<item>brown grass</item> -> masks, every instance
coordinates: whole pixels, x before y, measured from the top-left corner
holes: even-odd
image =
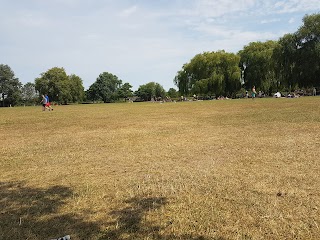
[[[89,105],[57,106],[53,112],[42,112],[40,107],[0,108],[0,172],[0,239],[48,239],[70,234],[72,239],[220,239],[319,239],[320,233],[320,163],[320,97],[306,97],[298,99],[268,99],[166,103],[101,104]]]

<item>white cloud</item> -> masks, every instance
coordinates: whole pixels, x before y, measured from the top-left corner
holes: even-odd
[[[255,5],[255,1],[253,0],[234,1],[232,0],[200,0],[196,1],[196,9],[198,13],[199,16],[212,17],[217,17],[221,16],[225,14],[232,14],[233,12],[244,11],[251,8]]]
[[[290,24],[292,24],[296,22],[295,18],[290,18],[288,22]]]
[[[266,24],[273,23],[281,21],[282,20],[278,19],[272,18],[274,19],[266,19],[261,21],[260,23],[262,24]]]
[[[288,0],[286,1],[280,1],[275,3],[273,8],[270,9],[269,12],[274,11],[278,13],[285,13],[302,12],[320,10],[320,5],[318,0]]]
[[[133,6],[131,7],[121,11],[119,15],[119,16],[124,17],[128,17],[135,13],[136,11],[137,13],[137,8],[138,10],[137,6]]]

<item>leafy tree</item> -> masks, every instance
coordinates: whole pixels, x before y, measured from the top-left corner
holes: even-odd
[[[141,85],[135,93],[135,95],[139,97],[145,101],[149,101],[153,99],[154,98],[164,98],[166,93],[163,87],[158,83],[152,82],[150,82],[144,85]]]
[[[221,89],[224,94],[231,97],[235,97],[236,92],[241,88],[241,84],[240,79],[241,76],[239,66],[240,57],[238,55],[231,53],[226,53],[222,51],[218,53],[220,60],[220,61],[217,66],[217,74],[215,75],[221,74],[221,78],[223,78],[219,81],[224,81],[225,85],[224,84],[224,88]],[[221,88],[223,85],[220,84]]]
[[[174,79],[174,84],[178,87],[179,91],[180,94],[185,96],[189,94],[192,86],[191,80],[191,76],[192,74],[187,72],[185,68],[186,66],[187,68],[187,64],[184,64],[182,70],[178,71],[178,72]]]
[[[300,86],[305,87],[320,86],[320,14],[305,15],[303,19],[303,24],[296,33],[297,37],[297,52],[296,63],[295,67],[297,68],[299,73],[299,77],[298,81]]]
[[[131,90],[132,86],[129,83],[125,83],[119,88],[118,93],[118,97],[120,98],[124,98],[125,100],[126,101],[128,97],[132,97],[133,95],[133,91]]]
[[[46,72],[41,74],[41,77],[35,79],[35,86],[37,91],[41,94],[48,94],[51,101],[56,101],[65,104],[69,102],[74,102],[81,101],[84,95],[84,92],[82,84],[82,80],[77,76],[73,74],[68,76],[63,68],[54,67],[50,69]]]
[[[154,88],[155,83],[153,82],[139,86],[138,90],[135,93],[135,95],[139,97],[145,101],[150,101],[155,95],[155,86]]]
[[[23,84],[22,91],[22,98],[24,102],[25,105],[33,105],[37,103],[38,98],[38,94],[35,88],[35,84],[30,82],[29,82],[24,85]]]
[[[135,93],[136,96],[141,98],[144,101],[149,101],[151,100],[153,95],[154,95],[151,88],[147,88],[147,86],[143,85],[141,85],[137,91]]]
[[[266,42],[252,42],[248,45],[244,47],[244,49],[239,52],[240,58],[240,66],[246,66],[244,73],[244,77],[245,85],[247,89],[251,89],[252,86],[256,86],[256,88],[260,89],[265,92],[270,93],[274,89],[278,82],[275,76],[273,56],[273,52],[279,43],[275,41],[268,41]]]
[[[84,97],[84,90],[83,83],[82,79],[78,76],[74,74],[71,74],[69,77],[72,102],[79,102],[83,101]]]
[[[173,88],[170,88],[167,93],[170,98],[175,98],[179,97],[178,94],[177,90]]]
[[[209,83],[208,85],[209,80],[207,79],[204,79],[197,81],[193,86],[192,90],[194,94],[200,95],[204,95],[203,96],[208,94],[208,89]]]
[[[22,84],[20,82],[18,78],[16,78],[14,73],[8,65],[0,64],[0,92],[1,96],[2,106],[8,106],[12,105],[13,106],[17,104],[18,104],[21,99],[21,88]]]
[[[120,88],[122,84],[122,80],[118,79],[118,77],[117,76],[107,72],[102,72],[99,76],[95,82],[89,87],[89,99],[92,100],[97,100],[101,99],[104,102],[114,102],[117,98],[118,100],[118,91]]]
[[[303,24],[295,33],[284,35],[279,41],[273,53],[273,59],[275,63],[275,71],[278,81],[282,83],[290,90],[300,87],[304,87],[306,88],[314,86],[320,86],[320,14],[314,14],[310,15],[306,15],[303,19]]]
[[[295,69],[296,61],[297,43],[297,38],[296,34],[287,34],[280,38],[274,50],[272,58],[274,62],[274,66],[276,79],[282,83],[290,91],[298,87],[298,76]]]
[[[93,102],[101,100],[99,93],[99,89],[97,84],[93,83],[95,84],[92,84],[86,92],[87,98],[88,100],[92,100]]]
[[[191,93],[207,95],[228,95],[232,96],[241,88],[240,79],[239,56],[232,53],[227,53],[224,51],[220,51],[216,52],[205,52],[201,54],[197,54],[189,63],[183,65],[183,69],[178,72],[174,80],[174,82],[179,89],[179,92],[183,95],[187,95]]]
[[[162,86],[158,83],[155,83],[154,91],[156,99],[157,98],[162,98],[163,100],[164,96],[165,98],[166,92]]]

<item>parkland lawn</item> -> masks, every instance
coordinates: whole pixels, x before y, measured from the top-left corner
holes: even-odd
[[[181,239],[216,240],[239,239],[320,239],[320,97],[303,97],[296,99],[254,99],[166,103],[129,103],[56,106],[52,112],[42,112],[40,107],[24,107],[0,108],[0,239],[51,239],[69,234],[72,239],[91,239],[95,240],[112,239]]]

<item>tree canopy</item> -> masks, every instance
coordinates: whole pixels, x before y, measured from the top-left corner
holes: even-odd
[[[93,101],[97,100],[101,100],[105,103],[109,102],[113,102],[117,99],[119,98],[119,91],[121,88],[122,84],[122,80],[121,80],[115,75],[108,72],[102,72],[93,84],[89,87],[88,94],[88,98]],[[125,86],[128,87],[128,85]]]
[[[145,101],[149,101],[153,99],[164,98],[166,93],[163,87],[158,83],[153,82],[149,82],[149,83],[142,85],[141,85],[135,93],[135,95],[139,97]]]
[[[68,76],[63,68],[54,67],[50,69],[46,72],[42,73],[40,77],[35,79],[35,87],[37,91],[41,94],[48,94],[51,101],[55,101],[61,103],[66,104],[69,102],[75,102],[82,101],[84,94],[84,90],[81,78],[73,74]]]
[[[315,86],[320,87],[320,14],[315,14],[311,15],[306,15],[303,19],[303,24],[294,34],[287,34],[278,40],[278,45],[275,50],[273,58],[275,63],[275,70],[277,78],[285,84],[289,89],[302,88],[307,88]]]
[[[134,96],[133,95],[132,87],[129,83],[125,83],[119,88],[118,93],[118,97],[120,98],[124,98],[126,102],[127,98]]]
[[[22,98],[24,102],[25,105],[33,105],[37,103],[38,98],[38,94],[35,88],[35,84],[30,82],[27,82],[26,84],[22,86]]]
[[[273,91],[277,91],[277,81],[275,77],[274,63],[272,58],[274,49],[277,47],[278,43],[277,41],[267,41],[265,42],[253,42],[246,46],[239,52],[240,58],[240,66],[244,73],[244,81],[246,89],[250,89],[254,86],[267,93],[271,93]]]
[[[232,96],[241,88],[240,79],[239,56],[235,54],[222,51],[215,52],[205,52],[201,54],[197,54],[189,63],[183,65],[183,68],[178,73],[174,80],[175,84],[179,88],[179,92],[183,95],[187,95],[191,93],[206,95],[213,95],[217,96],[222,95],[227,95]]]
[[[179,97],[178,94],[177,90],[173,88],[170,88],[167,93],[170,98],[175,98]]]
[[[21,99],[21,89],[22,85],[19,80],[19,79],[15,77],[15,75],[13,71],[8,65],[0,64],[0,90],[2,106],[8,106],[12,105],[13,106],[17,104]]]

